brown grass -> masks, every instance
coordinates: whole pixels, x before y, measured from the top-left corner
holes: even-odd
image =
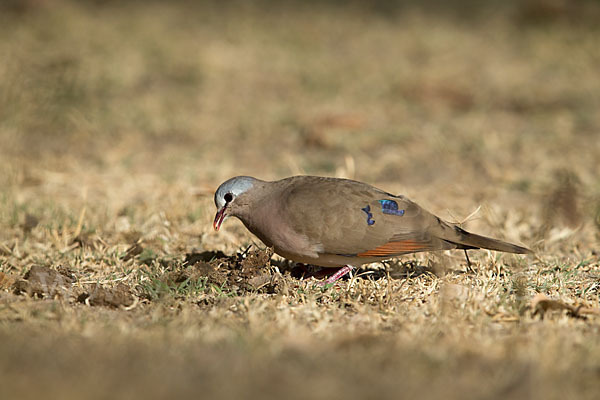
[[[465,14],[444,8],[360,6],[239,3],[232,5],[47,1],[13,2],[0,12],[0,142],[0,398],[340,398],[597,398],[600,391],[600,317],[557,310],[534,316],[529,303],[539,292],[573,307],[599,308],[600,177],[600,44],[594,3],[530,2],[499,8],[484,7]],[[260,242],[235,221],[228,221],[219,234],[211,231],[213,189],[227,177],[244,174],[273,179],[300,173],[353,177],[408,196],[441,217],[458,222],[482,207],[465,225],[470,230],[524,244],[536,250],[536,256],[522,257],[483,251],[469,253],[476,271],[468,272],[461,252],[416,255],[369,268],[328,290],[292,276],[292,265],[275,256],[269,261]]]

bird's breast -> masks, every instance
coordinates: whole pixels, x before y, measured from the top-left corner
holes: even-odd
[[[321,244],[312,242],[306,235],[298,232],[283,219],[272,216],[262,216],[256,214],[250,219],[240,218],[247,229],[260,239],[266,246],[273,247],[275,252],[285,257],[296,261],[299,258],[305,258],[314,259],[318,257],[319,253],[323,251],[323,247]]]

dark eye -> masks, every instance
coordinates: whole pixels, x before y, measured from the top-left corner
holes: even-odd
[[[224,195],[224,199],[226,203],[228,203],[232,201],[233,200],[233,196],[232,193],[227,193]]]

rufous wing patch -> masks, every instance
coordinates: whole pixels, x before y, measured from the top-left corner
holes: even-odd
[[[379,257],[392,255],[397,254],[415,252],[430,250],[431,246],[429,242],[420,241],[414,240],[403,240],[401,241],[395,241],[389,242],[383,245],[371,250],[357,254],[357,256],[362,257]]]

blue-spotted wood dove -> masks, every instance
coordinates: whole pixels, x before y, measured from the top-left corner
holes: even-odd
[[[442,220],[403,196],[390,194],[365,183],[346,179],[311,176],[296,176],[270,182],[246,176],[239,176],[230,179],[220,185],[215,194],[214,200],[218,210],[213,225],[217,231],[228,216],[235,216],[255,235],[278,254],[293,261],[327,267],[345,267],[327,281],[333,282],[353,268],[361,265],[415,252],[455,249],[486,249],[519,254],[532,253],[528,248],[467,232],[459,226]]]

